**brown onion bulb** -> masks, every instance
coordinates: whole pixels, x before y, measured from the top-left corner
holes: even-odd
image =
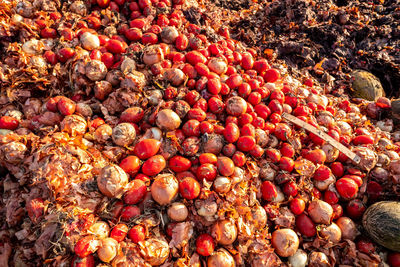
[[[223,194],[229,192],[231,188],[231,181],[229,178],[222,176],[218,176],[214,181],[213,185],[215,192]]]
[[[156,122],[158,127],[164,130],[171,131],[175,130],[179,127],[181,123],[181,119],[180,118],[175,112],[170,109],[164,109],[160,111],[159,111],[156,118]]]
[[[164,55],[162,50],[159,45],[155,45],[145,48],[143,55],[143,62],[147,65],[152,65],[160,62],[164,60]]]
[[[272,246],[274,247],[275,251],[279,256],[283,257],[287,257],[291,256],[295,254],[297,250],[299,245],[299,241],[298,237],[294,231],[290,229],[280,229],[273,232],[271,240]]]
[[[113,197],[120,198],[124,194],[125,190],[125,186],[128,184],[129,180],[127,175],[123,169],[116,165],[108,165],[103,168],[97,178],[97,184],[100,191],[102,193],[108,197]]]
[[[157,266],[163,264],[168,257],[170,251],[168,243],[163,240],[156,238],[149,238],[149,239],[139,242],[139,244],[141,248],[140,253],[145,260],[152,266]]]
[[[97,35],[93,34],[89,32],[86,32],[81,35],[80,40],[82,44],[82,47],[87,50],[92,50],[98,48],[100,45],[100,41]]]
[[[329,241],[333,243],[338,243],[341,239],[341,234],[342,236],[341,230],[338,226],[337,224],[333,223],[331,225],[324,227],[319,232],[322,237]]]
[[[308,211],[311,218],[315,223],[328,224],[330,224],[332,217],[333,213],[333,209],[331,205],[326,202],[316,199],[318,200],[314,200],[309,204]]]
[[[135,139],[136,135],[136,131],[134,126],[130,123],[120,123],[113,128],[112,133],[112,138],[115,144],[116,144],[120,146],[127,146],[131,144],[132,144]]]
[[[110,262],[113,260],[117,253],[118,249],[118,243],[115,239],[111,238],[106,238],[102,240],[101,241],[101,247],[97,250],[97,254],[100,260],[104,262]]]
[[[178,86],[184,83],[186,76],[182,70],[175,68],[169,68],[167,69],[166,69],[164,74],[164,78],[168,81],[174,86]]]
[[[178,192],[179,186],[178,180],[172,175],[170,174],[162,174],[157,176],[154,180],[153,184],[151,186],[151,193],[152,197],[158,204],[162,205],[166,205],[170,203],[176,196]]]
[[[230,253],[226,250],[222,248],[220,248],[207,258],[207,267],[235,267],[236,265],[234,259]]]
[[[336,223],[341,230],[342,234],[342,238],[345,239],[354,240],[359,234],[356,225],[350,218],[346,217],[340,217],[336,222]]]
[[[186,219],[188,215],[188,210],[186,206],[183,203],[179,202],[174,202],[168,209],[167,213],[169,218],[170,218],[175,221],[180,222],[186,220]]]
[[[236,240],[237,236],[237,229],[235,224],[229,220],[222,220],[217,222],[212,226],[211,233],[212,235],[216,241],[218,243],[222,245],[229,245],[233,243]]]
[[[172,26],[168,26],[163,28],[160,34],[162,41],[168,44],[174,43],[179,34],[176,28]]]
[[[311,253],[309,257],[309,267],[330,267],[331,265],[327,256],[323,252],[319,252],[315,251]]]
[[[227,63],[221,58],[211,58],[208,63],[208,67],[210,70],[211,71],[216,73],[219,75],[224,74],[227,70]]]

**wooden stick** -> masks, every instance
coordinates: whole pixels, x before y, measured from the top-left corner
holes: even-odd
[[[306,122],[303,121],[292,115],[287,113],[283,113],[281,117],[292,123],[303,128],[308,131],[314,134],[324,140],[344,154],[349,158],[355,163],[359,165],[361,161],[361,158],[349,149],[340,143],[324,132],[320,130]]]

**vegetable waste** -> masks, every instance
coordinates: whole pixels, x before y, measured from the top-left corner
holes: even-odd
[[[310,19],[301,26],[278,17],[283,11],[294,21],[298,8],[286,13],[294,1],[104,0],[4,0],[0,4],[0,187],[2,194],[0,201],[0,266],[204,266],[210,267],[259,266],[399,266],[398,240],[391,240],[391,236],[398,236],[398,217],[393,205],[398,209],[400,197],[400,133],[395,116],[390,116],[395,101],[385,97],[382,90],[399,77],[382,79],[383,89],[374,77],[373,85],[381,91],[368,99],[356,98],[350,94],[352,79],[335,81],[332,77],[344,78],[338,64],[345,65],[350,56],[342,61],[327,59],[303,72],[317,58],[300,42],[288,42],[286,34],[294,29],[310,34],[310,27],[321,22]],[[298,1],[305,11],[323,7],[317,19],[334,17],[339,24],[352,33],[358,19],[364,21],[365,3],[360,10],[344,1]],[[399,11],[390,0],[386,5],[374,4],[379,13],[391,11],[398,17]],[[263,37],[255,36],[254,25],[265,13]],[[398,43],[390,40],[384,43],[393,45],[382,56],[392,53]],[[304,60],[300,63],[281,56],[289,54],[298,59],[300,53]],[[397,232],[387,233],[385,222],[393,223]],[[395,65],[385,62],[385,68],[395,72]],[[314,26],[313,35],[328,28]],[[376,211],[377,202],[384,203],[385,209]],[[391,30],[393,36],[399,33],[399,28]],[[246,25],[251,26],[245,36]]]

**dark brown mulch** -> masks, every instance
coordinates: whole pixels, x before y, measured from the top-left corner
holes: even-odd
[[[336,79],[336,83],[331,83],[337,94],[343,93],[343,89],[349,81],[349,73],[355,69],[364,69],[370,71],[379,78],[386,92],[389,97],[399,97],[400,71],[400,0],[380,1],[337,0],[333,1],[327,0],[315,1],[305,0],[263,1],[239,0],[217,0],[207,4],[207,10],[213,10],[218,9],[224,18],[225,24],[228,20],[232,31],[232,37],[260,49],[261,53],[268,49],[273,49],[278,59],[282,59],[291,68],[311,75],[321,82],[328,82]],[[204,15],[192,11],[199,19],[192,18],[191,23],[204,24]]]

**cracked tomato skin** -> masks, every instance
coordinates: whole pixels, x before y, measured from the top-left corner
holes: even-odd
[[[89,235],[80,239],[75,245],[74,250],[76,255],[81,258],[84,258],[90,255],[95,252],[98,248],[99,247],[99,243],[97,239],[93,235]]]
[[[196,249],[197,253],[201,255],[206,257],[211,255],[214,251],[215,247],[215,242],[212,236],[208,234],[204,233],[205,234],[201,234],[196,240]]]
[[[123,241],[126,237],[128,233],[129,229],[127,225],[123,223],[118,223],[120,224],[115,225],[113,229],[112,229],[110,233],[110,237],[114,239],[118,242],[119,242]]]

